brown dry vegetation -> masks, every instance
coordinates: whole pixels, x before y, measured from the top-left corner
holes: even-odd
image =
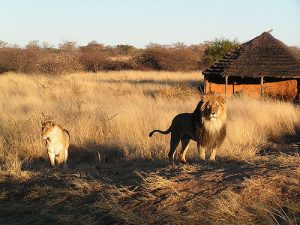
[[[218,154],[216,164],[197,162],[195,143],[191,143],[187,165],[169,166],[166,157],[169,147],[169,137],[160,135],[149,138],[148,133],[155,128],[167,129],[173,117],[178,113],[193,111],[199,99],[199,94],[196,89],[197,83],[201,78],[200,73],[186,73],[121,71],[95,74],[82,73],[50,78],[42,75],[3,74],[0,78],[0,213],[0,224],[202,224],[297,224],[300,219],[300,170],[299,146],[300,108],[290,103],[255,99],[244,97],[228,99],[228,135]],[[70,149],[69,169],[56,172],[48,168],[48,164],[45,147],[40,137],[40,119],[43,113],[52,118],[70,131],[72,145]]]
[[[128,45],[106,46],[95,41],[90,42],[85,46],[79,46],[74,42],[67,41],[59,44],[57,48],[46,43],[40,45],[38,41],[31,41],[24,49],[16,45],[11,45],[0,40],[0,73],[9,72],[14,72],[30,74],[34,73],[38,74],[42,73],[47,74],[62,74],[86,71],[90,72],[107,71],[134,70],[154,70],[177,71],[193,71],[198,70],[203,67],[202,58],[205,48],[209,45],[205,43],[187,46],[182,43],[178,43],[170,45],[149,44],[146,48],[142,49],[135,48],[134,46]]]

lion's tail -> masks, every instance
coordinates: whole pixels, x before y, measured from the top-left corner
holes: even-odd
[[[149,137],[153,137],[151,136],[156,132],[158,132],[162,134],[169,134],[171,131],[171,127],[169,128],[165,131],[157,130],[153,130],[153,131],[149,133]]]

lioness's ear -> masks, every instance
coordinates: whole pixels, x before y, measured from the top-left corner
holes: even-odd
[[[41,126],[45,126],[47,121],[43,120],[45,119],[40,118],[40,122]]]

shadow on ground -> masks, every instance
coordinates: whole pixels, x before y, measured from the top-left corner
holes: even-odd
[[[161,223],[171,221],[172,215],[172,203],[176,206],[194,204],[202,210],[214,201],[216,197],[229,190],[238,193],[244,188],[245,181],[253,179],[261,179],[265,180],[276,177],[289,175],[297,176],[296,170],[299,169],[299,157],[290,155],[291,159],[281,161],[280,156],[271,155],[252,162],[231,160],[222,158],[215,163],[191,161],[186,165],[179,164],[170,166],[167,160],[155,160],[129,159],[123,150],[109,146],[110,153],[106,152],[108,146],[91,145],[84,148],[80,148],[73,145],[70,149],[69,168],[65,170],[54,170],[49,168],[47,159],[40,158],[34,159],[23,167],[23,171],[20,175],[0,172],[0,224],[64,224],[68,223],[77,224],[138,224],[143,218],[142,214],[149,215],[149,223]],[[177,208],[177,212],[185,214],[186,210],[193,212],[192,208]],[[160,213],[160,209],[167,209],[171,209],[165,215]],[[195,199],[199,200],[201,204],[195,203]],[[152,218],[150,213],[154,213]]]
[[[277,140],[274,140],[272,144],[266,148],[261,149],[258,153],[258,155],[276,155],[284,153],[284,154],[291,155],[298,155],[299,157],[300,151],[300,127],[296,127],[295,129],[295,133],[293,134],[287,134],[281,137]]]

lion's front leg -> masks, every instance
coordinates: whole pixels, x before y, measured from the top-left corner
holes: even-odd
[[[61,167],[66,168],[66,164],[65,155],[63,151],[61,151],[57,156],[57,167]]]
[[[55,167],[55,153],[50,151],[48,151],[48,154],[50,162],[51,167]]]
[[[216,155],[216,150],[218,149],[214,148],[211,150],[211,154],[209,160],[209,161],[213,161],[214,163]]]
[[[205,162],[205,155],[206,149],[204,147],[200,147],[198,150],[198,152],[200,160],[204,160]]]
[[[200,160],[205,160],[205,154],[206,150],[205,147],[201,146],[199,142],[197,142],[198,155],[199,155]]]

